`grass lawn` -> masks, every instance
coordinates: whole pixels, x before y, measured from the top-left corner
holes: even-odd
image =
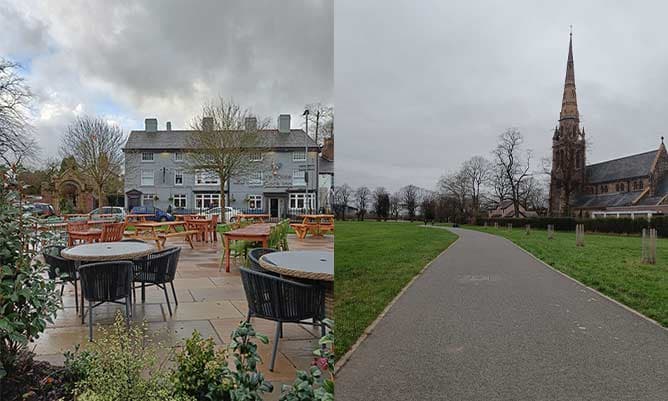
[[[360,336],[366,327],[375,320],[385,307],[418,272],[456,239],[455,235],[446,230],[436,230],[422,228],[415,224],[371,221],[367,222],[346,222],[336,221],[335,253],[335,294],[336,352],[338,357],[342,356]]]
[[[546,230],[531,230],[531,235],[526,235],[524,228],[515,228],[510,232],[503,228],[468,226],[468,228],[499,235],[507,238],[548,264],[581,282],[613,298],[668,327],[668,239],[657,239],[657,265],[641,265],[641,238],[636,236],[616,236],[585,233],[585,247],[575,247],[575,232],[555,232],[554,240],[548,240]]]

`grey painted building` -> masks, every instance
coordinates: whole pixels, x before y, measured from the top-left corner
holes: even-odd
[[[205,172],[188,171],[186,166],[189,155],[188,138],[194,131],[182,130],[172,130],[169,122],[164,130],[158,130],[156,119],[146,119],[144,130],[134,130],[130,133],[125,148],[125,203],[127,210],[139,205],[160,207],[165,211],[169,206],[191,209],[206,209],[218,206],[221,198],[219,178]],[[261,151],[248,153],[252,168],[243,176],[231,178],[225,187],[225,204],[241,210],[268,213],[276,217],[297,213],[314,205],[315,177],[315,163],[318,158],[319,147],[302,129],[290,129],[290,115],[280,115],[277,129],[260,130],[257,135],[264,135],[266,144]],[[304,171],[308,171],[308,185],[305,179]]]

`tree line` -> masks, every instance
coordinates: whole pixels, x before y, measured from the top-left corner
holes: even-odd
[[[487,217],[487,212],[503,202],[511,202],[514,217],[521,217],[523,210],[531,210],[544,215],[547,211],[547,183],[545,171],[535,171],[532,151],[525,148],[523,135],[516,129],[510,128],[499,135],[496,146],[492,149],[488,157],[476,155],[463,162],[457,170],[448,172],[440,177],[433,190],[421,188],[414,185],[407,185],[390,194],[383,186],[372,190],[365,185],[355,189],[346,184],[335,187],[334,194],[334,210],[338,218],[343,219],[350,217],[360,220],[370,217],[382,220],[403,218],[412,221],[419,219],[426,221],[474,222],[481,216]]]

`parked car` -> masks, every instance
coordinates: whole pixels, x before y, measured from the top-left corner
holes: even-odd
[[[90,212],[90,217],[92,220],[107,219],[112,218],[117,221],[124,221],[126,214],[124,208],[120,207],[106,206],[107,207],[102,207],[95,209]]]
[[[55,210],[51,204],[43,203],[33,203],[28,210],[28,211],[37,216],[42,217],[47,217],[56,215]]]
[[[171,214],[166,212],[161,209],[153,207],[140,206],[136,206],[131,210],[130,214],[152,214],[152,217],[147,217],[147,220],[158,221],[174,221],[175,217]]]
[[[225,209],[225,222],[233,222],[236,220],[236,216],[242,212],[238,211],[240,210],[227,206],[223,209]],[[206,215],[208,219],[213,215],[217,215],[221,216],[221,207],[213,207],[200,214]]]

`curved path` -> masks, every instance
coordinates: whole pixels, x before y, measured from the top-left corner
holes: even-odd
[[[452,229],[461,237],[423,273],[398,300],[341,370],[336,381],[336,400],[395,400],[668,400],[668,331],[554,271],[503,238],[470,230]]]

